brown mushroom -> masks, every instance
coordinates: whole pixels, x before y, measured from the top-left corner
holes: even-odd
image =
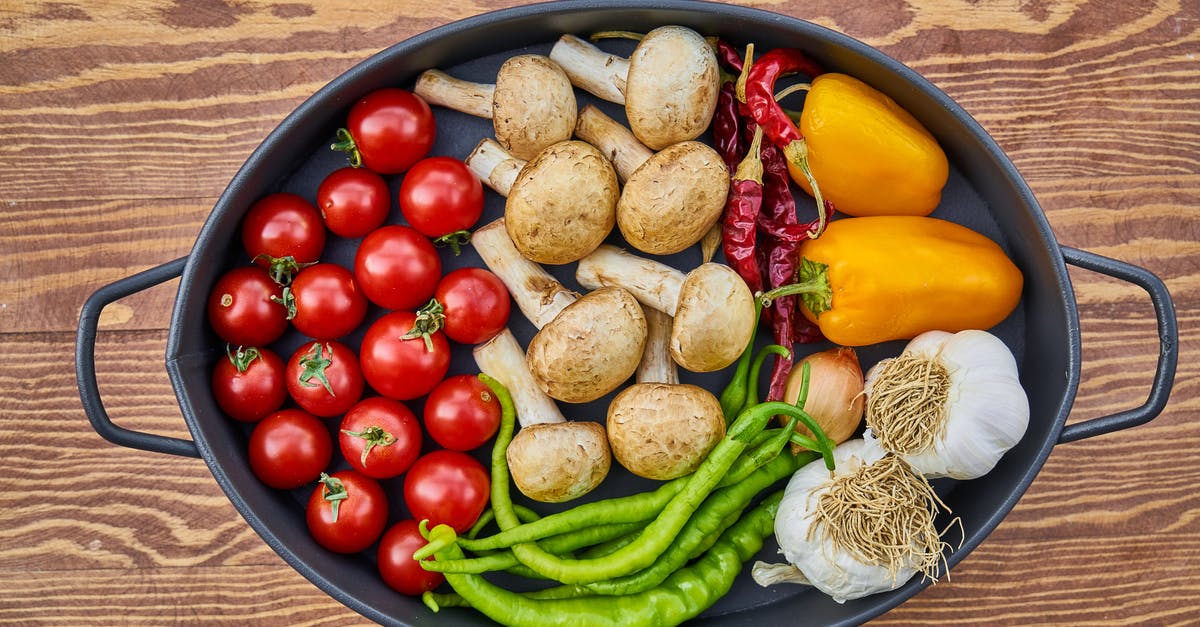
[[[616,221],[616,205],[620,192],[618,179],[611,163],[594,147],[582,141],[571,140],[555,143],[525,162],[508,153],[495,141],[485,139],[479,143],[466,160],[468,167],[491,188],[506,197],[505,224],[509,236],[523,256],[541,264],[563,264],[575,261],[592,251],[609,235]]]
[[[602,286],[622,287],[630,292],[642,304],[673,316],[670,349],[671,355],[681,367],[694,372],[708,372],[722,369],[733,363],[746,347],[757,325],[753,295],[742,279],[726,265],[712,262],[702,264],[687,274],[663,263],[637,256],[609,245],[603,245],[578,263],[576,277],[581,285],[590,289]]]
[[[512,479],[519,490],[531,499],[543,502],[562,502],[582,496],[597,487],[607,475],[611,466],[611,455],[604,427],[593,421],[567,421],[553,400],[541,391],[527,367],[524,353],[510,330],[505,329],[495,337],[475,347],[473,353],[479,369],[504,385],[512,396],[520,427],[506,450],[506,459]]]
[[[725,421],[720,403],[712,393],[699,386],[679,383],[677,368],[669,352],[672,321],[666,313],[647,307],[645,311],[648,333],[645,350],[637,372],[637,382],[621,391],[609,406],[606,423],[611,450],[619,463],[636,475],[651,479],[668,480],[693,472],[725,434]]]
[[[476,230],[472,237],[472,244],[486,264],[505,284],[521,311],[540,330],[529,343],[527,359],[529,369],[540,388],[551,397],[565,402],[580,403],[592,401],[616,389],[633,375],[640,361],[646,337],[646,324],[642,308],[628,291],[615,287],[595,290],[581,296],[569,290],[537,264],[521,256],[508,236],[502,218]]]
[[[700,141],[684,141],[669,146],[655,153],[639,143],[629,130],[593,106],[587,105],[580,112],[575,135],[597,148],[611,159],[624,185],[616,206],[616,224],[627,242],[633,247],[648,254],[665,255],[679,252],[700,241],[720,218],[726,203],[730,181],[728,168],[717,152]]]
[[[718,64],[714,50],[703,37],[693,30],[682,26],[669,25],[654,29],[643,36],[628,60],[604,52],[590,43],[572,35],[564,35],[551,50],[550,58],[557,61],[575,85],[602,99],[625,105],[626,115],[634,135],[648,147],[656,151],[681,141],[696,139],[709,127],[715,110],[720,81]]]
[[[424,71],[416,81],[414,92],[431,104],[443,106],[475,116],[492,119],[496,140],[513,154],[523,159],[530,159],[547,146],[571,137],[577,114],[577,106],[573,89],[569,79],[557,63],[542,55],[524,54],[509,58],[499,68],[494,85],[460,80],[436,69]]]

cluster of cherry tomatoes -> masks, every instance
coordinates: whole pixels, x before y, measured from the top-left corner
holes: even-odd
[[[305,512],[313,539],[332,552],[356,553],[377,545],[380,573],[390,586],[410,595],[438,586],[442,576],[422,570],[411,553],[423,544],[415,521],[426,519],[465,531],[475,523],[487,503],[490,487],[488,470],[467,452],[490,441],[499,426],[500,404],[474,375],[447,376],[454,346],[483,343],[507,326],[511,302],[503,282],[484,268],[464,267],[443,274],[438,242],[457,247],[483,213],[482,184],[460,160],[430,155],[435,133],[433,112],[420,98],[402,89],[383,89],[365,96],[352,108],[335,148],[349,152],[351,166],[331,172],[320,184],[314,204],[299,195],[283,192],[266,195],[249,208],[242,222],[241,237],[249,263],[220,276],[209,296],[207,316],[213,329],[227,344],[228,359],[219,359],[211,378],[216,404],[233,419],[251,424],[248,457],[254,474],[275,489],[295,489],[315,484]],[[328,234],[359,239],[352,268],[321,260]],[[380,480],[403,476],[403,501],[409,516],[389,526],[389,497]],[[307,338],[285,361],[270,348],[290,328]],[[406,224],[386,224],[393,201],[385,175],[402,174],[397,201]],[[346,339],[365,324],[372,305],[383,309],[355,348]],[[422,420],[405,404],[423,398]],[[425,433],[440,447],[422,454]]]

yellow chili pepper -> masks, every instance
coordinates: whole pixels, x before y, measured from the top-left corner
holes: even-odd
[[[842,219],[831,222],[821,237],[803,242],[798,249],[801,260],[797,284],[776,289],[765,296],[773,298],[791,293],[800,294],[800,312],[816,324],[828,340],[843,346],[863,346],[891,340],[910,339],[927,330],[957,331],[990,328],[1003,320],[1018,306],[1023,286],[1023,274],[993,240],[966,227],[940,219],[920,216],[876,216]]]
[[[826,200],[831,201],[837,210],[851,216],[890,215],[927,215],[937,207],[948,176],[948,163],[944,152],[932,135],[910,114],[889,97],[859,80],[844,74],[828,73],[815,77],[804,102],[799,128],[806,141],[810,169]],[[812,195],[808,179],[793,165],[789,169],[793,179]]]

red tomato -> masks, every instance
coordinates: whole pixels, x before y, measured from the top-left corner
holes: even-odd
[[[446,379],[430,392],[425,402],[423,415],[425,427],[432,439],[444,448],[459,451],[467,451],[480,447],[494,435],[499,428],[502,410],[491,389],[474,375],[457,375]]]
[[[331,263],[321,263],[304,268],[296,275],[290,287],[291,322],[298,331],[315,339],[335,339],[351,333],[362,323],[367,313],[368,303],[351,272],[339,265]]]
[[[352,106],[348,114],[346,127],[338,132],[338,142],[333,148],[349,153],[349,163],[355,167],[362,166],[381,174],[394,174],[403,172],[428,154],[433,145],[436,133],[433,111],[425,101],[411,92],[397,88],[385,88],[369,93]]]
[[[372,478],[381,479],[398,476],[408,469],[420,454],[422,439],[420,424],[413,413],[404,404],[391,399],[374,397],[362,400],[349,410],[342,419],[338,436],[340,449],[349,464],[356,470]]]
[[[316,262],[322,254],[325,243],[325,226],[320,214],[315,207],[302,197],[295,194],[282,192],[267,195],[252,205],[242,222],[242,240],[246,251],[255,263],[272,271],[272,277],[282,284],[286,284],[294,272],[305,265]]]
[[[338,236],[349,238],[361,237],[385,223],[390,209],[390,194],[386,181],[379,175],[367,169],[346,167],[336,170],[324,179],[318,189],[316,199],[318,208],[327,228]]]
[[[407,222],[418,231],[432,239],[473,228],[483,212],[484,197],[482,184],[478,177],[461,161],[452,157],[439,156],[424,159],[416,163],[404,176],[398,194],[399,206]]]
[[[425,395],[445,377],[450,365],[450,346],[443,333],[436,331],[428,335],[428,346],[420,335],[410,338],[405,337],[413,328],[417,318],[413,312],[400,311],[386,314],[370,326],[363,339],[360,349],[361,370],[366,381],[381,395],[398,400],[410,400]]]
[[[428,544],[420,533],[418,521],[411,519],[405,519],[396,523],[385,532],[380,540],[377,557],[378,569],[385,583],[395,590],[403,594],[415,596],[434,589],[445,581],[444,574],[425,570],[413,557],[414,552]]]
[[[307,505],[306,516],[310,533],[319,544],[329,550],[339,553],[354,553],[367,549],[380,537],[387,523],[388,508],[386,495],[377,481],[352,470],[346,470],[329,475],[321,474],[320,483],[311,495]]]
[[[287,311],[277,300],[281,295],[280,288],[263,269],[253,266],[234,268],[219,278],[214,286],[207,303],[207,313],[208,319],[215,332],[224,340],[233,346],[262,346],[275,342],[287,329]]]
[[[354,351],[345,345],[335,341],[319,341],[302,344],[291,356],[286,367],[285,378],[289,393],[295,402],[307,411],[321,417],[330,417],[343,414],[361,399],[364,387],[363,375]]]
[[[509,291],[498,277],[486,269],[470,267],[454,270],[443,277],[436,288],[434,298],[443,306],[443,330],[449,339],[466,344],[479,344],[493,337],[507,326],[511,308]]]
[[[363,239],[358,248],[354,264],[354,276],[368,299],[383,308],[396,310],[417,308],[431,298],[441,276],[441,262],[437,251],[428,239],[412,228],[400,225],[388,225],[374,231]]]
[[[230,417],[243,422],[255,422],[280,408],[287,399],[287,392],[284,380],[285,364],[273,351],[265,348],[240,348],[227,350],[227,358],[219,359],[212,376],[212,386],[215,399],[219,407]]]
[[[490,498],[490,479],[487,471],[480,462],[466,453],[448,450],[436,450],[419,458],[405,476],[403,490],[405,503],[413,518],[419,520],[428,520],[430,529],[437,524],[447,524],[460,533],[467,531],[478,519]]]
[[[291,489],[300,487],[318,478],[332,460],[332,439],[325,424],[317,418],[306,412],[296,409],[284,409],[268,416],[257,424],[251,434],[248,449],[250,466],[255,475],[265,484],[276,489]]]

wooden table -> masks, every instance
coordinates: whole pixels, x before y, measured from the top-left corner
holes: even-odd
[[[203,462],[118,448],[94,435],[82,413],[71,366],[80,303],[97,287],[186,254],[215,200],[254,147],[302,100],[350,67],[396,41],[457,19],[519,3],[511,0],[468,3],[407,0],[127,2],[22,2],[0,1],[0,474],[0,621],[25,624],[349,624],[363,621],[294,572],[257,537],[221,493]],[[1034,189],[1060,242],[1145,267],[1163,278],[1173,293],[1183,331],[1177,383],[1162,416],[1142,427],[1056,448],[1035,483],[1000,527],[945,580],[880,619],[877,624],[942,623],[1160,624],[1196,621],[1200,595],[1200,421],[1200,345],[1200,6],[1193,0],[1171,2],[926,0],[912,3],[751,0],[742,2],[825,25],[865,41],[916,69],[954,98],[996,138]],[[1130,285],[1073,268],[1082,324],[1084,368],[1072,422],[1139,405],[1149,387],[1158,344],[1146,293]],[[105,311],[97,348],[100,382],[111,415],[123,426],[171,435],[188,435],[161,362],[175,287],[174,282],[112,305]]]

